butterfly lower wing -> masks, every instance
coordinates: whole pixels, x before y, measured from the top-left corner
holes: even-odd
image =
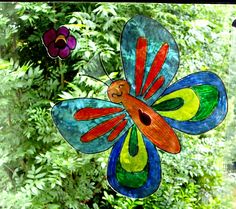
[[[183,78],[177,82],[173,84],[163,93],[162,97],[155,102],[152,107],[161,115],[162,115],[169,125],[176,129],[186,133],[193,134],[199,134],[203,133],[212,129],[222,122],[225,117],[227,113],[227,99],[226,90],[222,81],[217,75],[211,72],[200,72],[191,74]]]
[[[79,98],[75,99],[65,100],[56,104],[52,109],[52,117],[55,124],[61,134],[73,148],[84,153],[95,153],[103,151],[111,147],[128,129],[132,124],[131,120],[128,115],[124,110],[122,105],[115,104],[111,102],[97,99],[92,99]]]
[[[179,54],[178,47],[173,37],[161,24],[154,20],[144,16],[138,15],[127,22],[122,33],[121,42],[121,54],[126,78],[131,86],[131,95],[132,95],[142,100],[149,105],[153,104],[169,84],[173,78],[179,66]]]
[[[155,192],[158,188],[160,184],[161,178],[161,169],[160,160],[159,156],[155,147],[146,137],[142,135],[140,131],[139,131],[134,124],[120,139],[114,146],[111,152],[108,165],[107,174],[108,181],[112,188],[116,191],[126,196],[134,198],[142,198],[150,195]]]

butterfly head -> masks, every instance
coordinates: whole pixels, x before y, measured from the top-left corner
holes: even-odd
[[[130,87],[127,81],[123,80],[119,80],[114,82],[108,87],[107,93],[110,100],[115,103],[121,103],[124,97],[124,95],[129,94],[130,90]]]

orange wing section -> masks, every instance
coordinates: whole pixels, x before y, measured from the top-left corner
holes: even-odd
[[[141,86],[142,88],[142,83],[144,75],[146,59],[147,47],[147,39],[143,38],[144,37],[139,37],[137,41],[136,50],[136,59],[135,72],[136,96],[140,94]]]
[[[115,107],[107,108],[97,108],[88,107],[80,109],[74,114],[74,118],[79,121],[82,120],[90,120],[98,118],[109,115],[123,111],[123,109]]]
[[[144,86],[142,90],[142,95],[144,95],[151,84],[155,79],[161,70],[164,63],[165,62],[169,47],[170,46],[166,43],[164,43],[161,47],[157,54],[156,54],[155,58],[153,62],[147,78],[145,82]]]
[[[123,114],[116,117],[99,124],[99,125],[96,126],[83,135],[81,137],[81,141],[84,142],[89,142],[105,134],[111,130],[116,126],[124,119],[126,115],[124,114]],[[114,139],[116,136],[109,139],[110,141]],[[120,133],[119,131],[118,135]]]
[[[126,109],[129,114],[141,132],[154,144],[159,148],[165,151],[172,153],[179,153],[181,149],[179,141],[177,136],[174,131],[164,119],[157,113],[143,102],[128,94],[124,94],[126,95],[123,95],[123,100],[122,102]]]

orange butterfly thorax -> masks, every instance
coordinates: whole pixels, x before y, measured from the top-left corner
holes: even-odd
[[[129,94],[130,90],[130,87],[127,81],[123,80],[119,80],[112,83],[109,87],[107,92],[110,100],[115,103],[122,103],[132,119],[143,134],[151,141],[157,146],[161,149],[171,153],[180,153],[180,146],[178,138],[173,130],[162,117],[146,104],[145,103]],[[162,130],[164,126],[165,130]]]

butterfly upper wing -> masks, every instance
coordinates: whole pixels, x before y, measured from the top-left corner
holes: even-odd
[[[107,101],[96,99],[80,98],[75,99],[71,99],[62,101],[56,104],[52,109],[52,116],[53,120],[60,132],[63,137],[68,141],[70,145],[78,151],[85,153],[95,153],[103,151],[111,147],[128,129],[132,124],[132,122],[127,113],[124,109],[122,105],[117,104]]]
[[[112,188],[118,192],[126,196],[134,198],[142,198],[150,195],[158,189],[161,179],[161,170],[160,159],[156,149],[154,145],[133,125],[120,139],[114,146],[111,152],[108,165],[107,174],[108,181]]]
[[[121,38],[121,53],[125,75],[127,80],[131,86],[130,94],[142,100],[149,105],[155,102],[172,80],[179,66],[179,53],[177,44],[171,34],[159,23],[154,20],[144,16],[138,15],[128,21],[125,26]]]
[[[227,113],[227,97],[226,90],[222,81],[217,75],[211,72],[200,72],[192,74],[185,77],[168,87],[163,94],[153,105],[153,109],[163,116],[166,121],[174,128],[186,133],[193,134],[200,134],[210,130],[217,126],[225,117]]]

